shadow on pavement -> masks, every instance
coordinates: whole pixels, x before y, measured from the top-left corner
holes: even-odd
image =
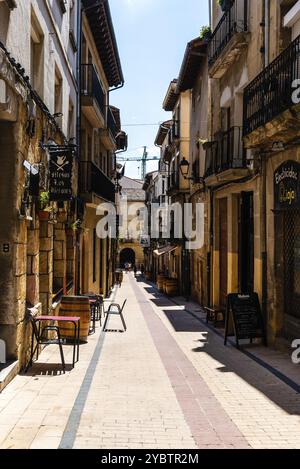
[[[261,358],[258,362],[254,356],[249,355],[249,344],[244,354],[230,346],[226,347],[222,345],[223,338],[215,334],[220,334],[220,330],[215,333],[211,330],[207,332],[204,318],[197,318],[192,314],[184,309],[170,310],[161,309],[168,319],[176,332],[198,332],[202,334],[201,338],[199,339],[200,345],[191,350],[196,353],[205,353],[211,357],[219,363],[215,369],[220,373],[232,373],[238,376],[244,381],[264,395],[287,413],[293,415],[300,415],[300,386],[294,381],[273,367]],[[148,286],[143,287],[147,293],[152,294],[153,289],[157,298],[151,300],[158,308],[160,301],[174,307],[174,303],[165,296],[157,291],[152,284],[145,281]],[[185,308],[185,303],[180,301],[180,298],[176,298],[176,306]],[[257,345],[253,344],[250,348],[256,349]]]
[[[37,363],[34,363],[29,369],[27,372],[23,372],[19,375],[36,377],[41,376],[55,376],[64,375],[64,372],[61,364],[38,363]],[[71,371],[73,370],[72,365],[66,364],[65,370],[66,372]]]

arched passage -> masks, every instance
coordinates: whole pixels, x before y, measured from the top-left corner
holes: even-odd
[[[126,248],[120,252],[120,265],[123,269],[127,262],[132,264],[132,266],[135,264],[136,258],[134,249]]]

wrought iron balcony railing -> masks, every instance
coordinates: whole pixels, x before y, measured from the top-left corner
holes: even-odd
[[[242,127],[232,127],[232,128],[221,134],[218,140],[211,142],[206,150],[205,177],[208,177],[215,174],[219,174],[229,169],[241,169],[246,168],[246,155],[242,139]]]
[[[118,127],[115,120],[113,113],[110,108],[109,106],[107,109],[107,127],[111,133],[114,139],[115,139],[119,131]]]
[[[209,66],[212,66],[220,55],[231,39],[236,33],[248,31],[248,0],[232,0],[230,8],[226,11],[224,13],[221,19],[212,34],[208,47],[208,56]]]
[[[115,202],[115,186],[113,182],[93,163],[88,161],[80,162],[80,192],[83,194],[89,194],[94,193],[100,197],[106,200],[111,202]]]
[[[292,95],[295,90],[292,86],[294,80],[299,79],[300,67],[300,36],[298,36],[287,48],[247,86],[244,92],[244,135],[248,135],[258,128],[264,125],[295,104],[292,99]]]
[[[116,138],[117,150],[125,151],[127,149],[128,145],[128,136],[124,131],[120,131],[122,132],[119,132]]]
[[[105,116],[105,94],[103,90],[95,68],[93,64],[82,64],[81,67],[81,96],[91,97],[95,99],[103,116]]]

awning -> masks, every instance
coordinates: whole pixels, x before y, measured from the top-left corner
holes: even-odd
[[[168,253],[175,251],[177,248],[177,246],[165,246],[167,247],[160,248],[156,250],[153,251],[154,255],[159,256],[166,254],[170,254]]]

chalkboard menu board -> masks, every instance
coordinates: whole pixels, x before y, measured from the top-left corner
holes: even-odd
[[[233,326],[237,347],[239,347],[239,340],[249,339],[251,341],[256,338],[262,338],[266,345],[266,336],[263,318],[262,316],[259,299],[257,293],[253,293],[248,295],[240,294],[232,294],[228,295],[227,304],[226,324],[225,333],[225,344],[226,346],[228,336],[231,335],[229,330],[231,321],[233,320]]]

